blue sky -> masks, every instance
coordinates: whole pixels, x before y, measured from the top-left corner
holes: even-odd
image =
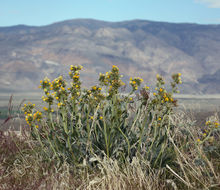
[[[0,0],[0,26],[8,26],[20,24],[33,25],[46,25],[52,23],[69,19],[80,18],[90,18],[108,21],[120,21],[136,19],[141,19],[157,21],[177,22],[178,23],[182,22],[208,24],[220,24],[220,0]]]

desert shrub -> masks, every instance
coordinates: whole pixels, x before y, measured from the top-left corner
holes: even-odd
[[[138,77],[130,78],[131,91],[127,94],[120,93],[120,89],[124,84],[121,79],[122,77],[117,66],[113,66],[111,71],[99,75],[99,85],[93,86],[89,89],[81,89],[80,72],[83,66],[71,66],[69,74],[72,81],[69,85],[61,76],[51,82],[47,77],[42,81],[40,88],[44,89],[45,94],[42,98],[47,104],[43,111],[36,110],[34,104],[25,104],[23,110],[26,115],[26,120],[31,129],[31,134],[39,143],[47,156],[56,158],[57,161],[61,163],[65,160],[72,164],[79,165],[95,156],[105,157],[119,160],[122,164],[128,159],[132,160],[133,156],[143,156],[150,162],[152,167],[164,167],[166,163],[172,162],[174,156],[172,143],[169,142],[167,132],[171,133],[175,127],[169,119],[173,113],[173,109],[176,105],[176,101],[173,97],[173,93],[177,92],[177,86],[181,81],[180,74],[173,74],[171,85],[172,89],[169,93],[164,86],[165,82],[161,76],[157,75],[157,87],[152,95],[148,86],[141,88],[144,79]],[[138,89],[141,92],[139,96],[134,96]]]

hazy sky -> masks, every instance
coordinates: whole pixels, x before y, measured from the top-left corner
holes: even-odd
[[[8,26],[20,24],[33,25],[44,25],[69,19],[80,18],[90,18],[109,21],[119,21],[137,19],[143,19],[157,21],[180,22],[184,22],[208,24],[220,24],[220,0],[0,0],[0,26]]]

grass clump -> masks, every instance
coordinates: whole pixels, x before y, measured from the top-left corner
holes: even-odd
[[[10,163],[19,163],[10,168],[3,164],[2,168],[5,173],[22,170],[24,176],[31,172],[32,180],[36,174],[39,181],[35,183],[30,183],[38,188],[87,189],[219,189],[219,162],[220,149],[219,138],[219,119],[217,115],[209,118],[203,128],[199,128],[183,114],[176,110],[177,101],[172,95],[178,92],[178,85],[182,83],[180,73],[172,75],[171,90],[166,90],[163,76],[157,75],[156,89],[152,91],[148,86],[143,87],[143,81],[140,77],[130,78],[130,92],[124,95],[120,91],[121,87],[125,85],[122,81],[118,66],[112,66],[111,71],[99,75],[99,84],[87,89],[81,89],[80,72],[83,66],[71,66],[69,74],[72,81],[69,85],[61,76],[51,81],[47,78],[41,81],[40,88],[46,93],[42,98],[47,105],[41,109],[36,109],[36,105],[29,103],[24,105],[23,109],[26,121],[29,126],[30,136],[26,141],[28,145],[25,149],[25,153],[18,152],[19,157]],[[4,182],[7,177],[3,177],[0,181]],[[42,170],[42,166],[46,166],[47,170]]]

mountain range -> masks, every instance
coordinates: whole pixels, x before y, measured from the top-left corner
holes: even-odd
[[[88,86],[95,84],[98,78],[98,74],[110,70],[112,65],[117,65],[124,76],[124,81],[128,81],[130,76],[138,76],[143,78],[146,85],[154,86],[155,82],[156,74],[161,74],[168,82],[172,73],[178,72],[182,73],[182,82],[181,93],[190,94],[215,94],[220,93],[220,25],[204,25],[185,23],[176,23],[156,22],[144,20],[135,20],[119,22],[108,22],[90,19],[74,19],[43,26],[30,26],[20,25],[8,27],[0,27],[0,86],[1,92],[17,92],[36,91],[40,80],[45,77],[52,79],[62,75],[67,78],[70,65],[82,65],[85,67],[81,73],[83,85]]]

